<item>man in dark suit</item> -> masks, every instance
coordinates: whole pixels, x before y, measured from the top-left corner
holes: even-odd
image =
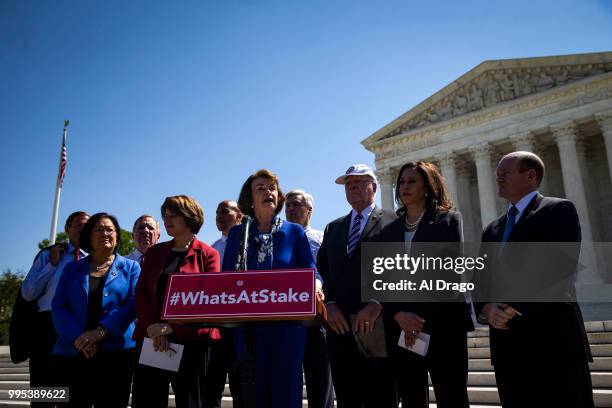
[[[490,279],[489,287],[500,289],[499,280],[520,279],[526,292],[530,291],[528,302],[516,302],[518,292],[514,292],[508,300],[502,296],[474,304],[480,323],[489,323],[491,355],[502,407],[546,406],[551,407],[594,407],[588,362],[592,360],[580,309],[575,300],[574,284],[581,237],[579,220],[574,205],[568,200],[543,196],[536,192],[544,173],[544,164],[538,156],[529,152],[513,152],[503,157],[497,167],[498,195],[510,202],[507,213],[490,223],[482,233],[483,247],[488,242],[500,242],[491,258],[497,257],[494,272],[488,271],[484,278]],[[533,285],[548,286],[560,282],[571,282],[563,288],[565,300],[557,298],[555,302],[533,297]],[[543,248],[538,252],[529,248]],[[529,242],[533,244],[511,244]],[[507,271],[500,275],[499,270]]]
[[[325,230],[323,240],[317,258],[317,267],[322,276],[328,316],[328,344],[333,382],[339,408],[354,408],[369,407],[384,408],[398,406],[393,377],[387,358],[383,357],[365,358],[359,351],[353,332],[358,332],[364,336],[372,335],[375,325],[382,323],[380,303],[373,299],[367,302],[361,301],[361,242],[378,233],[389,223],[396,218],[395,213],[377,208],[374,203],[377,186],[373,171],[367,165],[359,164],[350,167],[345,174],[336,179],[336,183],[344,185],[347,200],[352,208],[350,213],[328,224]],[[353,326],[351,322],[351,315],[355,316]]]

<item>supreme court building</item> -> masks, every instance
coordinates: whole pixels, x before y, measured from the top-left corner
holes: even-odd
[[[508,205],[496,196],[495,167],[501,156],[515,150],[533,151],[545,161],[546,173],[539,191],[545,195],[569,198],[575,204],[581,221],[583,242],[612,242],[612,52],[487,61],[479,65],[362,141],[365,148],[375,154],[376,173],[379,178],[382,207],[394,209],[394,184],[400,167],[408,161],[425,160],[437,163],[447,182],[455,206],[463,214],[465,241],[479,242],[482,228],[505,211]],[[612,251],[583,245],[581,260],[588,268],[580,280],[591,283],[612,282]]]

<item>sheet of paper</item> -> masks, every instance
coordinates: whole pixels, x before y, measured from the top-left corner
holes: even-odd
[[[422,332],[418,334],[415,343],[412,347],[406,347],[405,342],[405,333],[406,332],[402,331],[398,341],[398,345],[403,348],[409,350],[422,356],[426,355],[428,350],[430,339],[430,335]]]
[[[181,359],[183,353],[184,345],[172,343],[169,344],[170,350],[166,352],[159,352],[154,350],[153,341],[149,338],[144,338],[142,349],[139,361],[140,364],[146,365],[174,372],[178,372]]]

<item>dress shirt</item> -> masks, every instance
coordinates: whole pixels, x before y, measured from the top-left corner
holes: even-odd
[[[518,212],[515,217],[515,224],[518,222],[524,211],[528,205],[532,200],[538,193],[537,191],[532,191],[526,195],[521,198],[514,206],[517,208]],[[514,204],[510,203],[509,202],[508,209],[509,211],[510,207]]]
[[[323,235],[324,235],[323,231],[313,229],[309,224],[308,226],[304,227],[304,230],[308,239],[311,251],[313,256],[316,261],[317,255],[321,245],[323,239]]]
[[[360,228],[359,233],[361,237],[361,235],[368,221],[369,217],[373,210],[375,206],[375,203],[372,203],[371,205],[363,209],[361,212],[362,217],[360,223]],[[355,209],[352,209],[351,214],[351,218],[350,225],[352,226],[355,219],[358,213]],[[350,233],[350,228],[349,230],[349,235]]]
[[[221,238],[216,241],[212,244],[212,247],[219,252],[220,258],[221,263],[223,263],[223,259],[226,246],[227,242],[227,235],[222,235]]]
[[[52,302],[59,280],[66,265],[75,260],[74,252],[75,247],[69,242],[67,249],[60,258],[59,263],[55,266],[52,265],[50,259],[50,250],[45,250],[41,251],[34,261],[21,287],[22,296],[28,301],[32,301],[38,298],[37,303],[39,311],[51,311],[52,307]],[[80,259],[88,255],[84,251],[80,250]]]
[[[127,259],[133,260],[140,264],[143,256],[145,255],[142,253],[137,249],[136,248],[133,252],[126,256],[124,257]]]

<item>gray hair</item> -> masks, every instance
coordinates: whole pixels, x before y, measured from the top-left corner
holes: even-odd
[[[286,199],[290,199],[288,197],[301,195],[303,197],[304,201],[304,202],[308,208],[313,209],[314,207],[314,200],[312,195],[300,189],[294,189],[290,191],[285,195]]]
[[[134,232],[139,223],[145,219],[145,218],[149,218],[153,219],[155,224],[158,231],[160,230],[160,225],[156,218],[151,215],[145,214],[137,218],[134,223],[133,226],[132,232]]]

